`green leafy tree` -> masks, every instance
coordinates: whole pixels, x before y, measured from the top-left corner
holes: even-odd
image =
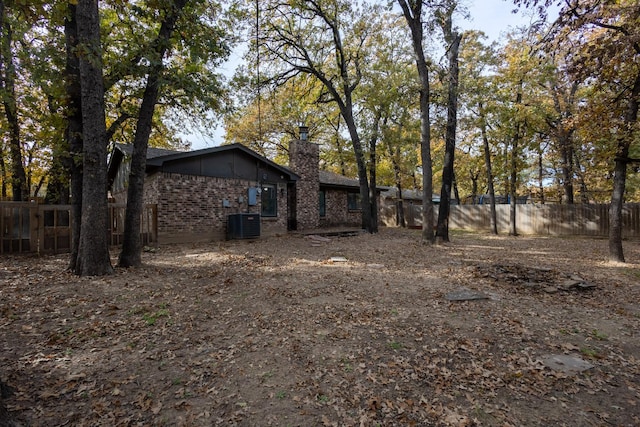
[[[374,181],[387,185],[395,184],[399,196],[397,200],[398,224],[404,223],[402,194],[403,186],[403,177],[414,172],[417,162],[413,154],[414,161],[412,170],[408,172],[404,166],[408,163],[403,160],[403,155],[412,155],[415,151],[405,151],[405,145],[415,147],[417,138],[412,141],[402,139],[408,135],[402,131],[405,126],[410,126],[417,130],[416,121],[410,116],[416,113],[416,105],[412,95],[415,90],[415,68],[411,63],[413,57],[404,19],[394,14],[386,14],[372,25],[372,32],[366,47],[369,53],[369,65],[363,73],[362,90],[357,93],[358,104],[362,106],[358,122],[364,138],[369,141],[369,175],[376,178],[370,180],[372,189]]]
[[[552,47],[567,41],[578,41],[569,59],[572,75],[577,79],[590,79],[590,83],[597,88],[598,97],[592,98],[595,104],[591,107],[605,114],[597,119],[601,129],[608,133],[611,142],[612,180],[609,233],[609,256],[612,261],[625,262],[622,241],[622,211],[627,181],[628,166],[633,160],[629,155],[638,139],[638,111],[640,107],[640,69],[637,58],[640,53],[640,6],[636,1],[628,0],[605,2],[594,0],[573,0],[565,2],[558,2],[561,6],[560,15],[555,23],[550,38]],[[522,0],[514,3],[528,7],[538,6],[541,11],[552,1]],[[606,109],[597,106],[606,103]]]
[[[485,35],[477,32],[468,32],[461,53],[461,100],[466,113],[460,122],[464,136],[461,148],[468,153],[471,158],[468,167],[464,169],[456,169],[456,176],[475,176],[477,163],[483,164],[483,175],[486,183],[480,187],[486,189],[489,200],[484,202],[490,204],[490,229],[493,234],[497,234],[497,220],[496,216],[493,161],[497,153],[496,147],[499,136],[499,121],[496,112],[500,104],[499,99],[495,96],[498,92],[498,82],[496,78],[496,71],[498,60],[495,43],[489,46],[484,45]],[[476,184],[472,182],[472,204],[477,202]],[[479,158],[480,162],[473,160]]]
[[[186,0],[178,0],[169,4],[167,9],[163,14],[164,18],[160,26],[157,36],[152,42],[147,57],[149,65],[146,85],[137,119],[136,133],[135,134],[127,194],[127,205],[125,217],[125,225],[122,250],[119,259],[119,265],[123,267],[137,266],[141,265],[141,256],[142,248],[140,236],[141,218],[143,207],[143,193],[148,142],[152,129],[152,124],[155,107],[159,96],[162,76],[165,70],[163,59],[171,46],[170,41],[176,25],[186,4]]]
[[[497,71],[498,75],[499,101],[501,105],[499,109],[500,133],[499,139],[503,142],[503,153],[502,157],[505,189],[505,193],[509,195],[510,203],[510,235],[517,235],[516,218],[516,205],[518,198],[523,195],[523,188],[529,181],[529,169],[532,150],[533,135],[542,128],[543,113],[540,109],[540,83],[543,78],[541,68],[535,53],[538,39],[531,29],[527,29],[515,33],[504,48],[501,58],[501,63]]]
[[[300,74],[309,75],[321,82],[323,89],[320,101],[337,104],[348,132],[356,161],[362,206],[362,226],[366,231],[375,232],[377,227],[372,214],[372,206],[365,148],[358,129],[355,116],[354,94],[361,82],[365,55],[363,44],[369,36],[370,22],[377,15],[377,11],[367,9],[366,5],[338,0],[283,3],[275,2],[265,2],[265,15],[263,19],[263,34],[261,46],[264,61],[274,67],[269,73],[270,81],[277,85],[283,83]]]
[[[214,0],[193,0],[186,3],[182,13],[184,18],[179,20],[169,40],[171,46],[163,60],[164,69],[152,120],[152,132],[150,136],[150,144],[169,148],[186,146],[179,135],[189,130],[201,130],[207,135],[213,119],[219,118],[227,103],[227,96],[222,83],[224,79],[216,69],[228,57],[230,47],[236,40],[229,29],[236,17],[235,5],[224,11],[221,4]],[[112,142],[132,143],[135,139],[138,117],[152,63],[153,51],[157,49],[160,26],[177,2],[130,3],[110,0],[101,6],[101,22],[104,38],[105,76],[108,134]]]
[[[329,107],[316,102],[321,93],[321,85],[316,81],[306,76],[299,76],[279,86],[274,87],[268,86],[263,88],[260,97],[252,96],[234,112],[225,118],[225,143],[241,143],[270,159],[285,162],[288,157],[288,145],[290,140],[298,137],[299,127],[303,123],[310,128],[310,138],[315,142],[325,141],[331,133],[329,125],[326,120],[325,112]],[[244,82],[238,88],[242,93],[255,92],[256,80]]]

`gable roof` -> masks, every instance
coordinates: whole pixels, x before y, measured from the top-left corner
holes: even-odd
[[[402,192],[402,199],[405,200],[422,201],[423,195],[422,190],[414,189],[403,189]],[[382,196],[386,198],[398,199],[398,192],[397,188],[393,187],[387,187],[387,190],[382,193]],[[436,204],[440,203],[440,194],[432,194],[432,201]]]
[[[125,156],[131,156],[133,152],[133,145],[127,144],[116,143],[109,159],[108,166],[108,174],[109,184],[110,186],[119,166]],[[147,160],[158,157],[179,153],[179,151],[152,147],[148,147],[147,152]]]
[[[359,182],[357,179],[349,178],[339,174],[330,171],[320,170],[319,173],[319,181],[321,186],[324,186],[338,188],[359,188]]]
[[[350,178],[330,171],[320,170],[319,173],[319,178],[320,186],[323,187],[338,189],[348,189],[355,190],[359,191],[360,185],[358,179]],[[389,187],[377,185],[377,191],[381,191],[389,188]]]
[[[225,145],[190,151],[181,151],[149,147],[147,150],[147,172],[161,167],[167,162],[188,159],[206,155],[226,152],[237,150],[257,159],[286,175],[292,180],[297,180],[301,177],[287,167],[278,164],[261,155],[247,147],[241,144],[236,143],[234,144]],[[346,189],[359,190],[359,180],[341,175],[330,171],[319,170],[319,182],[322,187],[326,187],[338,189]],[[124,156],[131,156],[133,151],[133,146],[129,144],[123,144],[117,143],[109,163],[108,175],[111,183]],[[389,187],[378,186],[378,190],[383,190]]]
[[[147,152],[147,160],[163,156],[172,155],[176,154],[183,153],[182,151],[152,147],[148,147]],[[133,146],[129,144],[117,144],[117,146],[123,150],[127,155],[131,155],[133,151]]]
[[[290,169],[280,165],[259,154],[245,146],[241,144],[232,144],[190,151],[179,151],[148,147],[147,152],[147,158],[146,167],[148,172],[161,167],[167,162],[178,160],[190,159],[213,154],[235,151],[239,151],[264,163],[286,176],[293,181],[297,180],[301,177],[295,173]],[[112,179],[125,155],[131,155],[133,151],[133,146],[129,144],[116,144],[115,148],[109,163],[108,176]]]

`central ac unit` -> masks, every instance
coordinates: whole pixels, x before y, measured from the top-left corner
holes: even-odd
[[[260,221],[261,218],[260,214],[250,213],[241,213],[237,214],[228,215],[227,230],[227,239],[241,239],[260,238]]]

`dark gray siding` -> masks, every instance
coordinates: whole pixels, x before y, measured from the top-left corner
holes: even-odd
[[[265,163],[258,160],[254,157],[250,156],[243,152],[237,151],[229,151],[195,157],[182,159],[170,160],[164,163],[162,167],[163,172],[234,179],[242,179],[263,182],[275,183],[288,182],[288,177],[283,176],[280,171]]]

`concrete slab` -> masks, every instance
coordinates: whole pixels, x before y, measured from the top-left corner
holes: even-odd
[[[446,294],[445,298],[450,301],[460,301],[483,300],[490,299],[490,296],[481,292],[465,288],[460,289]]]
[[[594,367],[595,366],[575,355],[557,354],[553,355],[547,355],[542,358],[543,365],[553,370],[570,374],[573,373],[577,373],[585,371]]]

